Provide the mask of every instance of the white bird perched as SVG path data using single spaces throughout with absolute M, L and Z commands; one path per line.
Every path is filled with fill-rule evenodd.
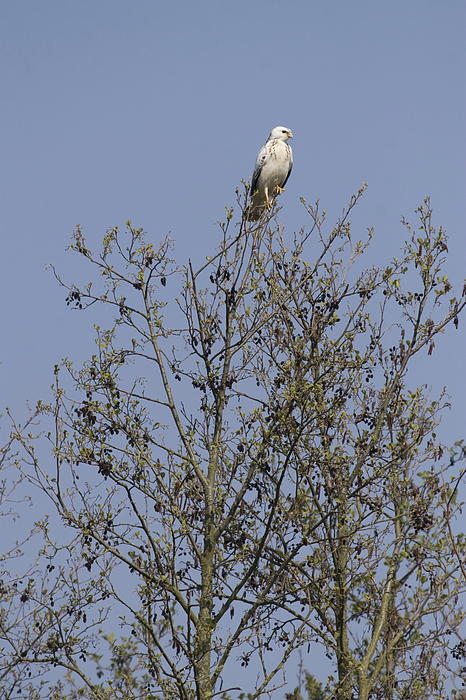
M 293 163 L 292 148 L 285 142 L 294 136 L 288 127 L 278 126 L 271 131 L 265 144 L 258 153 L 250 189 L 250 203 L 246 211 L 246 220 L 255 221 L 259 219 L 265 210 L 271 206 L 275 197 L 282 191 L 291 173 Z

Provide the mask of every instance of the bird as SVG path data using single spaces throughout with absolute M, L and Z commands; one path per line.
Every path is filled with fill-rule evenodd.
M 293 166 L 293 156 L 291 147 L 287 143 L 288 139 L 293 138 L 292 130 L 283 126 L 276 126 L 271 131 L 266 142 L 259 152 L 256 161 L 250 188 L 250 202 L 245 213 L 246 221 L 258 221 L 264 212 L 271 207 L 276 196 L 282 192 L 289 177 Z

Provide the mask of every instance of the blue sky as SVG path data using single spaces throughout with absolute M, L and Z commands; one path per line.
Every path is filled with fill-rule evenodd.
M 61 293 L 45 266 L 52 262 L 71 279 L 86 275 L 78 259 L 64 252 L 75 224 L 82 224 L 90 242 L 97 242 L 108 227 L 130 219 L 158 240 L 169 231 L 176 242 L 179 260 L 207 256 L 218 241 L 217 221 L 234 198 L 234 189 L 241 179 L 250 177 L 255 155 L 272 126 L 283 123 L 294 130 L 295 167 L 283 200 L 282 220 L 289 228 L 298 227 L 306 221 L 298 198 L 319 199 L 332 217 L 338 214 L 353 191 L 366 180 L 370 187 L 358 213 L 360 226 L 376 225 L 377 238 L 371 263 L 382 262 L 397 252 L 403 235 L 399 222 L 401 214 L 410 215 L 426 194 L 431 194 L 436 220 L 449 230 L 452 280 L 464 278 L 465 241 L 466 143 L 465 41 L 466 5 L 462 0 L 359 1 L 234 2 L 175 2 L 104 0 L 23 0 L 0 3 L 0 155 L 1 238 L 3 247 L 1 285 L 3 340 L 0 356 L 0 384 L 5 403 L 19 406 L 47 390 L 52 363 L 66 353 L 84 357 L 88 349 L 88 319 L 66 311 Z M 464 331 L 446 337 L 435 364 L 440 379 L 455 392 L 464 363 Z M 439 360 L 446 347 L 449 366 Z
M 294 131 L 295 168 L 282 200 L 281 220 L 289 229 L 298 228 L 306 219 L 298 198 L 319 199 L 331 218 L 338 215 L 352 193 L 366 180 L 370 186 L 354 220 L 358 227 L 376 226 L 376 239 L 367 264 L 383 264 L 399 251 L 404 232 L 399 222 L 402 215 L 410 216 L 426 194 L 431 195 L 436 222 L 445 226 L 450 236 L 449 272 L 454 283 L 462 286 L 466 265 L 466 78 L 466 3 L 462 0 L 390 0 L 343 0 L 159 2 L 155 0 L 20 0 L 0 3 L 0 200 L 2 339 L 0 354 L 1 403 L 23 413 L 27 401 L 47 396 L 54 363 L 65 354 L 78 361 L 93 351 L 89 316 L 70 311 L 46 264 L 52 263 L 69 279 L 86 280 L 87 271 L 76 257 L 64 252 L 75 224 L 81 223 L 90 243 L 97 243 L 108 228 L 130 219 L 157 241 L 169 232 L 176 243 L 176 257 L 183 263 L 189 255 L 199 262 L 213 251 L 219 239 L 217 224 L 241 179 L 250 177 L 256 153 L 273 125 L 284 124 Z M 420 381 L 449 389 L 455 405 L 442 430 L 447 441 L 462 435 L 466 408 L 464 393 L 465 320 L 438 343 L 433 358 L 424 357 L 418 368 Z

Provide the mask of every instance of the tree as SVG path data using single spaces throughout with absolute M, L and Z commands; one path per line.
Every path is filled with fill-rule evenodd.
M 37 408 L 51 427 L 44 436 L 51 442 L 53 466 L 37 437 L 15 425 L 14 436 L 24 449 L 19 464 L 24 476 L 49 499 L 62 525 L 60 532 L 45 519 L 38 523 L 44 538 L 37 575 L 8 595 L 19 612 L 15 630 L 2 624 L 4 668 L 17 674 L 30 698 L 41 697 L 38 681 L 27 683 L 25 669 L 37 668 L 49 696 L 64 698 L 160 698 L 263 697 L 280 686 L 292 653 L 321 648 L 335 666 L 335 673 L 320 684 L 307 674 L 307 693 L 313 698 L 441 698 L 454 655 L 460 656 L 458 632 L 463 616 L 457 601 L 466 584 L 461 575 L 461 536 L 455 534 L 456 489 L 462 444 L 450 452 L 438 442 L 435 430 L 447 397 L 430 398 L 423 386 L 411 386 L 408 371 L 422 352 L 432 355 L 438 335 L 457 322 L 466 300 L 454 298 L 442 268 L 447 251 L 444 230 L 434 228 L 428 199 L 418 210 L 418 227 L 407 226 L 409 239 L 401 257 L 382 267 L 361 268 L 373 231 L 360 241 L 348 219 L 364 190 L 358 191 L 335 226 L 329 227 L 318 206 L 305 205 L 310 224 L 288 241 L 272 212 L 256 226 L 242 220 L 232 233 L 233 211 L 228 209 L 219 251 L 198 268 L 177 266 L 171 258 L 168 239 L 155 249 L 139 228 L 110 229 L 99 253 L 92 253 L 78 227 L 71 248 L 94 267 L 94 280 L 86 285 L 65 284 L 69 306 L 97 311 L 96 350 L 79 370 L 67 359 L 55 367 L 54 400 Z M 237 665 L 254 668 L 252 687 L 224 687 Z

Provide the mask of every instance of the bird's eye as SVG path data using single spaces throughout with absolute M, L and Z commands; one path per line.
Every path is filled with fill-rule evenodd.
M 282 130 L 282 133 L 285 133 L 283 134 L 287 133 L 286 130 Z

